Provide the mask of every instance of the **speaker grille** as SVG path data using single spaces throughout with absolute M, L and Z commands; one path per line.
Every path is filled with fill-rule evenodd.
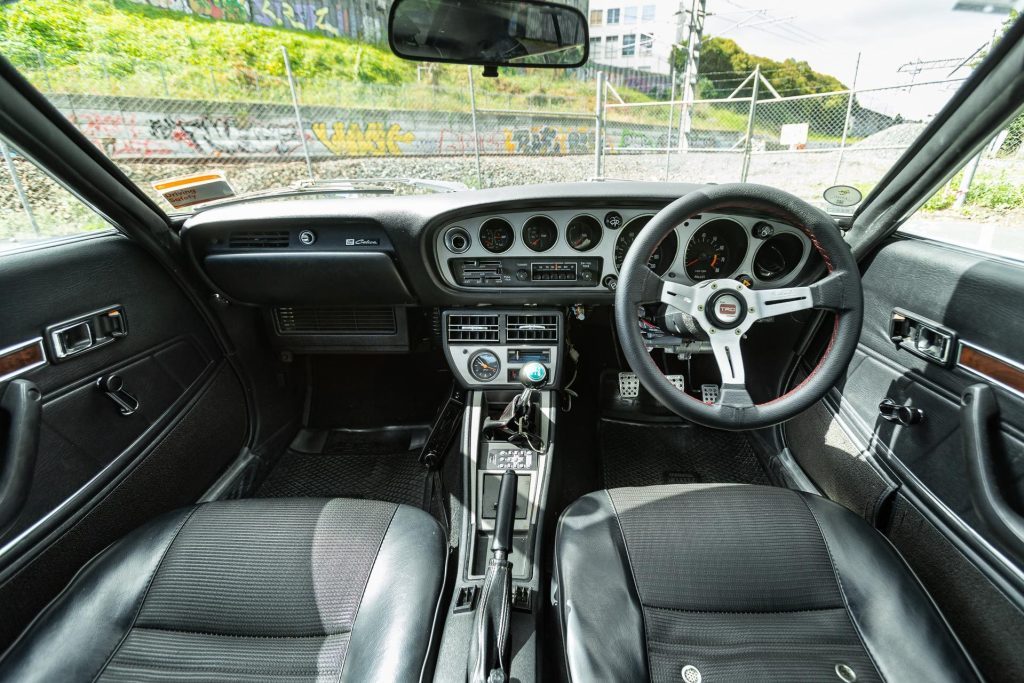
M 278 332 L 283 335 L 292 334 L 369 335 L 388 335 L 397 333 L 395 310 L 389 307 L 356 308 L 352 307 L 283 307 L 275 309 L 274 313 Z

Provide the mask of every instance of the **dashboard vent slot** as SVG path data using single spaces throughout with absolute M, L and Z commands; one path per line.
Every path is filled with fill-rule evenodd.
M 229 244 L 229 248 L 249 249 L 280 248 L 286 248 L 289 246 L 290 236 L 288 231 L 268 231 L 266 232 L 234 232 L 230 235 Z
M 556 343 L 558 339 L 558 316 L 554 314 L 508 314 L 506 324 L 506 338 L 509 343 L 524 342 L 545 342 Z
M 499 342 L 499 315 L 483 314 L 453 314 L 448 317 L 447 334 L 449 343 L 458 342 Z
M 390 335 L 398 333 L 394 308 L 386 307 L 354 308 L 350 307 L 277 307 L 274 312 L 277 328 L 281 335 L 298 334 L 314 335 L 319 334 L 342 335 Z

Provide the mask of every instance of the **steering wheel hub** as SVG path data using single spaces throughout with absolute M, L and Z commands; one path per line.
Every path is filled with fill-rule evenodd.
M 741 295 L 729 290 L 737 287 L 742 288 L 742 285 L 734 285 L 727 289 L 719 289 L 708 297 L 704 312 L 706 318 L 712 329 L 716 328 L 724 330 L 730 330 L 740 326 L 743 322 L 747 315 L 747 303 Z

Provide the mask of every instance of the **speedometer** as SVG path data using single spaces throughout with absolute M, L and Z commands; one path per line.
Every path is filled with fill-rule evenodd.
M 734 273 L 746 254 L 747 242 L 746 230 L 738 223 L 728 219 L 714 219 L 701 226 L 694 234 L 687 245 L 684 257 L 686 274 L 693 281 L 724 278 Z
M 616 269 L 621 270 L 622 264 L 627 253 L 639 233 L 654 216 L 641 216 L 630 221 L 623 229 L 615 243 L 614 256 Z M 672 231 L 662 240 L 648 260 L 647 266 L 657 274 L 661 275 L 665 273 L 674 259 L 678 249 L 678 241 L 675 231 Z

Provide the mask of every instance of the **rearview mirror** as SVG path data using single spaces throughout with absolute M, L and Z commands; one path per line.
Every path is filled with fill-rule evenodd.
M 569 6 L 535 0 L 394 0 L 389 17 L 389 44 L 394 54 L 409 60 L 500 66 L 563 68 L 580 66 L 586 62 L 588 55 L 588 29 L 585 17 L 579 10 Z

